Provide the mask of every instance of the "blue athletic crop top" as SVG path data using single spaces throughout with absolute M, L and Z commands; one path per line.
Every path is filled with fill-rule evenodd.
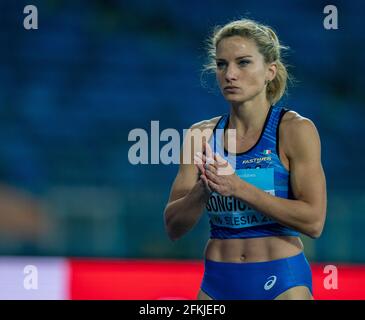
M 259 138 L 255 145 L 245 152 L 236 154 L 228 153 L 224 146 L 224 133 L 228 126 L 229 118 L 229 114 L 225 114 L 220 118 L 215 127 L 209 142 L 213 152 L 217 152 L 225 159 L 231 163 L 235 160 L 235 172 L 241 178 L 266 192 L 281 198 L 294 199 L 290 187 L 289 173 L 280 161 L 278 153 L 278 128 L 283 115 L 289 110 L 285 108 L 271 106 L 268 112 L 263 129 Z M 206 205 L 206 210 L 209 216 L 211 238 L 227 239 L 234 238 L 249 238 L 273 236 L 299 236 L 298 232 L 279 223 L 259 212 L 251 208 L 246 204 L 231 196 L 227 197 L 223 196 L 213 191 Z

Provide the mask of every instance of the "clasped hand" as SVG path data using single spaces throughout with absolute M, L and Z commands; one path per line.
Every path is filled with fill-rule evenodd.
M 198 152 L 194 155 L 194 163 L 197 167 L 199 171 L 200 175 L 200 179 L 204 182 L 206 188 L 211 192 L 216 192 L 224 196 L 231 196 L 235 194 L 236 187 L 240 178 L 236 175 L 234 170 L 229 162 L 221 157 L 218 153 L 214 153 L 210 147 L 209 143 L 203 142 L 203 153 L 205 150 L 205 154 Z

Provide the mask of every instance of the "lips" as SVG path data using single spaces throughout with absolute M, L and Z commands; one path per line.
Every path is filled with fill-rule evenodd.
M 224 91 L 230 92 L 234 92 L 238 90 L 239 89 L 240 89 L 239 87 L 231 86 L 226 86 L 225 88 L 224 86 Z

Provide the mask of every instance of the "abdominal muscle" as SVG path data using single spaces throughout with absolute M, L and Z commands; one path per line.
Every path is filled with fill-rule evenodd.
M 244 239 L 209 239 L 205 248 L 204 255 L 206 259 L 221 262 L 235 262 L 239 263 L 250 262 L 261 262 L 274 260 L 288 257 L 296 255 L 303 251 L 303 244 L 299 237 L 287 236 L 275 236 L 273 237 L 268 237 Z

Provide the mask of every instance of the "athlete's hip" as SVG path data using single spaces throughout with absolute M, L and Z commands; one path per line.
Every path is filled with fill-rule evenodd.
M 239 263 L 225 262 L 221 262 L 205 259 L 204 263 L 205 265 L 204 275 L 202 280 L 201 289 L 213 299 L 274 299 L 281 294 L 294 287 L 307 287 L 312 295 L 312 275 L 310 266 L 303 252 L 299 254 L 285 258 L 262 262 Z

